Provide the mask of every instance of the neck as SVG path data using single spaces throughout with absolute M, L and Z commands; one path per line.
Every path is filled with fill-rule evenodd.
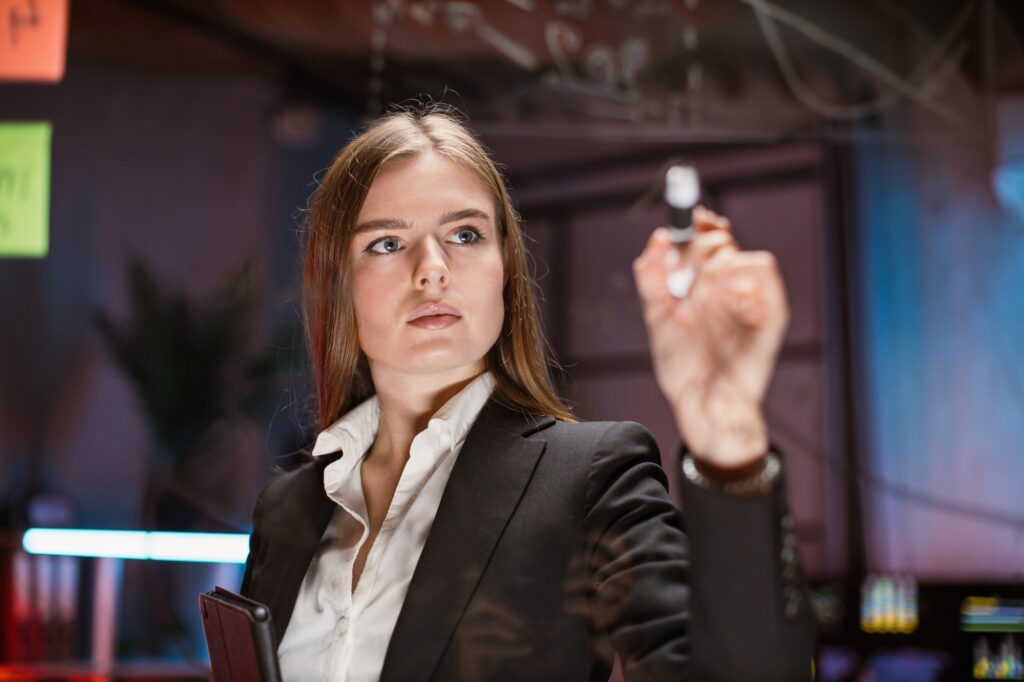
M 454 371 L 443 376 L 398 374 L 382 369 L 370 368 L 380 405 L 380 421 L 376 438 L 367 457 L 378 465 L 399 468 L 403 467 L 408 457 L 412 442 L 416 435 L 426 428 L 431 417 L 447 402 L 485 370 L 481 362 L 479 366 L 472 366 Z

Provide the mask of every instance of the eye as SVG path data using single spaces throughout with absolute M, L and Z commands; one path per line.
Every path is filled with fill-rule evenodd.
M 454 234 L 453 239 L 455 243 L 468 245 L 483 240 L 484 238 L 478 229 L 467 227 L 459 230 Z
M 365 250 L 376 254 L 387 254 L 397 252 L 401 247 L 400 241 L 392 237 L 382 237 L 370 243 Z

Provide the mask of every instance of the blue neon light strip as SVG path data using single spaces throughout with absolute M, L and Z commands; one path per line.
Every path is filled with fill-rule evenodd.
M 32 528 L 24 533 L 22 544 L 24 550 L 31 554 L 60 555 L 86 557 L 217 563 L 244 563 L 248 554 L 248 536 L 242 534 L 125 531 Z

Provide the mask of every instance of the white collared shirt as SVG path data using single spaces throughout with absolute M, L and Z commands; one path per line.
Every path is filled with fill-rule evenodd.
M 491 395 L 496 382 L 490 372 L 484 372 L 450 400 L 431 418 L 426 429 L 415 436 L 388 512 L 371 547 L 354 594 L 351 590 L 354 560 L 370 532 L 359 467 L 377 436 L 381 408 L 376 395 L 356 407 L 319 435 L 312 454 L 316 457 L 340 450 L 345 454 L 324 469 L 325 493 L 338 504 L 300 588 L 294 610 L 278 650 L 283 679 L 288 682 L 329 680 L 339 682 L 371 682 L 379 679 L 389 641 L 450 474 L 472 424 Z

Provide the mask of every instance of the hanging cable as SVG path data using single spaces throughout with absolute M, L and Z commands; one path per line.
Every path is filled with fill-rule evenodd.
M 871 57 L 834 35 L 801 17 L 764 0 L 741 0 L 753 10 L 764 38 L 793 94 L 807 107 L 823 117 L 841 120 L 859 120 L 890 107 L 902 97 L 911 99 L 926 107 L 945 120 L 960 124 L 964 123 L 955 112 L 934 101 L 932 91 L 935 83 L 960 61 L 966 51 L 965 45 L 954 49 L 945 59 L 941 59 L 976 9 L 977 0 L 965 6 L 950 25 L 943 38 L 912 73 L 923 81 L 920 85 L 905 80 Z M 837 53 L 891 88 L 893 92 L 861 104 L 839 105 L 824 101 L 804 80 L 798 71 L 775 23 L 782 23 L 806 36 L 820 46 Z M 932 69 L 934 62 L 940 62 Z

